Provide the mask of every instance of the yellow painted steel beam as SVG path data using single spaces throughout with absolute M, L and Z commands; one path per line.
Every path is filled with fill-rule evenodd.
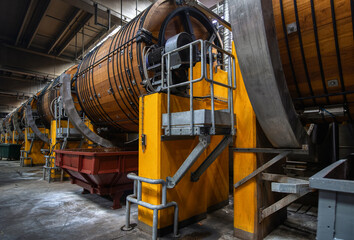
M 234 191 L 234 235 L 239 238 L 244 239 L 255 239 L 256 235 L 257 217 L 257 184 L 255 179 L 253 179 Z M 244 148 L 256 148 L 256 117 L 249 99 L 242 77 L 237 58 L 236 59 L 236 80 L 237 88 L 234 97 L 234 109 L 236 116 L 236 124 L 237 136 L 233 147 Z M 234 183 L 242 179 L 254 171 L 257 167 L 256 153 L 246 153 L 234 152 L 233 154 L 234 162 L 233 160 Z M 236 55 L 235 48 L 233 44 L 233 54 Z

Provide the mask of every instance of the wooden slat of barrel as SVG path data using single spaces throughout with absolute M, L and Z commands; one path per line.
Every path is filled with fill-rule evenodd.
M 115 36 L 110 38 L 94 51 L 87 55 L 79 66 L 77 84 L 77 95 L 83 109 L 87 115 L 96 126 L 110 127 L 116 130 L 121 129 L 125 131 L 138 132 L 138 97 L 147 92 L 141 83 L 143 79 L 142 72 L 143 50 L 146 45 L 143 41 L 137 42 L 135 38 L 139 30 L 143 28 L 149 31 L 155 39 L 153 42 L 157 43 L 156 39 L 158 38 L 162 23 L 169 14 L 178 7 L 173 1 L 159 0 L 122 28 Z M 182 24 L 180 18 L 178 17 L 173 19 L 169 22 L 165 36 L 166 39 L 182 31 Z M 197 39 L 201 38 L 205 40 L 208 34 L 205 28 L 201 23 L 192 18 L 192 25 Z
M 281 55 L 284 70 L 290 92 L 297 108 L 348 103 L 349 108 L 353 108 L 354 94 L 347 94 L 346 98 L 342 95 L 325 97 L 303 100 L 303 106 L 300 100 L 295 100 L 300 97 L 296 89 L 296 85 L 294 79 L 294 74 L 296 79 L 301 97 L 311 97 L 310 87 L 312 87 L 314 96 L 325 95 L 327 90 L 328 94 L 339 93 L 345 91 L 354 91 L 354 42 L 350 0 L 323 1 L 321 0 L 299 0 L 295 1 L 297 10 L 304 56 L 308 72 L 308 77 L 310 84 L 308 83 L 300 45 L 299 35 L 299 31 L 287 35 L 288 42 L 294 73 L 292 73 L 288 50 L 286 44 L 286 37 L 284 33 L 281 10 L 283 10 L 285 25 L 296 22 L 295 8 L 294 1 L 290 0 L 273 0 L 273 6 L 277 37 Z M 313 8 L 317 30 L 319 52 L 321 56 L 323 76 L 321 73 L 321 66 L 318 53 L 316 47 L 314 21 L 312 16 L 311 1 L 313 4 Z M 331 2 L 333 3 L 337 33 L 339 58 L 337 53 L 332 16 Z M 328 86 L 328 81 L 334 79 L 338 80 L 338 86 L 334 87 Z M 340 59 L 342 78 L 339 69 L 338 58 Z M 354 110 L 350 109 L 353 118 Z M 344 84 L 341 83 L 341 78 Z

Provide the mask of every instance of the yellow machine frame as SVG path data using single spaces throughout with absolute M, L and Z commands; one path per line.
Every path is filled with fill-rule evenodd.
M 44 172 L 43 178 L 45 179 L 48 171 L 49 171 L 48 177 L 48 181 L 55 180 L 63 180 L 63 178 L 69 178 L 69 175 L 63 172 L 63 170 L 56 167 L 55 162 L 55 150 L 59 150 L 60 146 L 57 135 L 59 128 L 65 128 L 74 129 L 74 127 L 69 121 L 65 120 L 51 120 L 51 127 L 49 131 L 50 141 L 49 150 L 49 154 L 44 157 L 45 161 L 45 165 L 43 170 Z M 77 141 L 72 140 L 68 140 L 66 144 L 65 149 L 73 149 L 81 147 L 84 148 L 91 148 L 92 142 L 90 141 L 83 141 L 83 142 L 76 140 Z M 84 123 L 93 131 L 93 126 L 87 118 Z
M 8 133 L 6 133 L 5 136 L 5 143 L 8 144 L 12 143 L 12 138 L 10 134 Z
M 140 97 L 139 126 L 140 143 L 142 141 L 141 136 L 146 135 L 146 147 L 139 146 L 139 176 L 151 179 L 166 179 L 167 176 L 172 176 L 179 168 L 199 141 L 197 136 L 190 139 L 162 141 L 161 136 L 163 135 L 162 124 L 162 114 L 167 112 L 167 98 L 166 94 L 160 93 Z M 227 148 L 223 151 L 200 178 L 198 182 L 190 182 L 190 175 L 216 147 L 224 137 L 223 135 L 211 136 L 210 144 L 178 184 L 174 188 L 167 191 L 167 202 L 173 201 L 178 203 L 179 209 L 179 216 L 178 220 L 182 226 L 199 220 L 206 217 L 207 212 L 220 208 L 228 204 L 229 184 L 229 154 Z M 155 205 L 161 204 L 161 198 L 162 190 L 161 185 L 152 185 L 143 183 L 142 188 L 142 201 Z M 138 213 L 139 226 L 150 233 L 153 225 L 153 210 L 139 206 L 139 215 Z M 174 210 L 171 208 L 159 211 L 157 231 L 163 232 L 169 228 L 173 223 L 173 218 Z M 171 95 L 170 104 L 171 112 L 176 112 L 189 111 L 189 98 L 187 98 Z M 205 96 L 210 94 L 210 84 L 204 81 L 193 84 L 193 96 Z M 196 99 L 193 100 L 194 109 L 210 109 L 210 100 Z M 215 86 L 214 95 L 220 99 L 227 99 L 228 91 L 219 86 Z M 227 83 L 227 73 L 219 69 L 214 76 L 214 80 L 223 83 Z M 216 102 L 215 110 L 227 108 L 227 103 L 223 102 Z M 201 70 L 200 63 L 193 68 L 193 73 L 198 76 Z
M 28 167 L 33 166 L 42 165 L 45 163 L 44 158 L 45 153 L 41 151 L 48 149 L 48 144 L 39 139 L 35 138 L 34 133 L 30 127 L 26 127 L 25 130 L 25 138 L 24 149 L 21 154 L 22 158 L 23 156 L 22 165 L 24 167 Z M 49 130 L 45 128 L 39 128 L 39 131 L 48 136 L 49 134 Z

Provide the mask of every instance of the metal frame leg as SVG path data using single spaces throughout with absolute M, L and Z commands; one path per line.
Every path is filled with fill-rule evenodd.
M 172 202 L 166 203 L 166 199 L 167 195 L 166 193 L 167 189 L 167 182 L 161 179 L 150 179 L 137 176 L 134 174 L 128 174 L 127 178 L 134 180 L 134 194 L 127 196 L 126 201 L 126 207 L 125 226 L 122 227 L 121 230 L 126 231 L 132 230 L 130 223 L 130 213 L 131 203 L 135 203 L 146 208 L 153 210 L 153 215 L 152 238 L 153 240 L 157 239 L 158 215 L 158 211 L 164 209 L 171 207 L 174 207 L 174 215 L 173 219 L 174 223 L 173 229 L 174 237 L 179 237 L 178 230 L 178 215 L 179 210 L 177 202 Z M 142 182 L 152 184 L 158 184 L 162 185 L 162 197 L 161 201 L 163 204 L 155 205 L 145 202 L 141 200 L 141 186 Z
M 154 209 L 153 212 L 153 220 L 152 235 L 152 239 L 157 239 L 157 235 L 158 219 L 158 209 Z
M 247 182 L 254 177 L 271 166 L 291 153 L 291 151 L 284 151 L 276 156 L 272 159 L 260 167 L 258 168 L 253 172 L 247 176 L 236 183 L 234 184 L 234 188 L 237 188 Z
M 224 137 L 221 141 L 216 147 L 208 156 L 204 161 L 198 168 L 197 170 L 191 173 L 191 181 L 193 182 L 197 182 L 202 174 L 208 169 L 208 168 L 223 151 L 232 141 L 232 136 L 224 136 Z
M 210 143 L 210 135 L 206 136 L 203 135 L 199 136 L 199 142 L 198 144 L 193 150 L 174 175 L 173 177 L 168 177 L 166 178 L 167 184 L 167 188 L 174 188 L 175 186 L 182 178 L 192 166 L 195 162 L 209 145 Z

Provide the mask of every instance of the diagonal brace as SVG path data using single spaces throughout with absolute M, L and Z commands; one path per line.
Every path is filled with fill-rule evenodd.
M 193 165 L 195 162 L 209 145 L 210 143 L 210 136 L 208 135 L 203 135 L 199 136 L 199 142 L 198 144 L 189 155 L 186 160 L 185 160 L 181 166 L 174 175 L 173 177 L 167 177 L 166 180 L 167 184 L 167 188 L 174 188 L 176 184 L 180 181 L 187 172 Z
M 267 217 L 278 211 L 283 208 L 289 205 L 293 202 L 310 192 L 314 191 L 313 190 L 307 189 L 307 190 L 298 194 L 289 194 L 280 200 L 273 204 L 263 209 L 260 209 L 259 212 L 259 222 L 261 222 Z
M 224 136 L 224 137 L 216 147 L 208 156 L 204 161 L 198 168 L 197 170 L 191 173 L 191 180 L 192 182 L 196 182 L 198 181 L 200 177 L 215 160 L 223 151 L 232 141 L 232 139 L 233 139 L 231 135 L 227 135 L 229 136 Z
M 247 182 L 254 177 L 271 166 L 291 153 L 291 151 L 284 151 L 276 156 L 272 159 L 260 167 L 258 168 L 253 172 L 247 176 L 236 183 L 234 185 L 235 188 L 237 188 Z

